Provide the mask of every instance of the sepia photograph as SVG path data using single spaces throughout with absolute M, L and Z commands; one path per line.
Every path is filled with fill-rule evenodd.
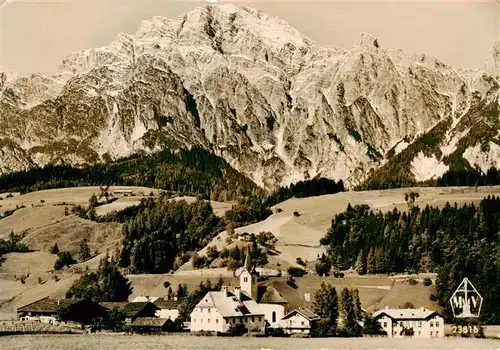
M 500 350 L 500 0 L 0 0 L 0 350 L 181 350 L 492 349 Z

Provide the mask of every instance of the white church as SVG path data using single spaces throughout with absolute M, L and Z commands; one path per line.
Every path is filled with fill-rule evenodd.
M 264 286 L 258 286 L 258 276 L 252 264 L 249 252 L 247 252 L 244 266 L 239 276 L 240 282 L 240 286 L 230 291 L 227 286 L 222 287 L 222 291 L 214 291 L 208 292 L 196 306 L 190 316 L 190 329 L 192 332 L 203 331 L 212 331 L 225 332 L 238 324 L 242 324 L 250 331 L 263 331 L 267 321 L 267 326 L 273 328 L 277 328 L 281 326 L 280 322 L 285 315 L 285 310 L 287 302 L 274 287 Z

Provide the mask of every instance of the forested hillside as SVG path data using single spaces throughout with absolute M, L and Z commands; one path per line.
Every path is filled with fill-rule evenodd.
M 438 272 L 437 287 L 437 299 L 449 318 L 450 313 L 448 300 L 463 278 L 468 277 L 484 297 L 482 320 L 488 323 L 500 323 L 500 198 L 487 196 L 478 207 L 472 204 L 460 207 L 447 205 L 441 209 L 426 206 L 423 210 L 414 206 L 409 213 L 395 210 L 385 213 L 375 213 L 365 205 L 348 207 L 346 211 L 335 216 L 330 229 L 321 244 L 328 246 L 327 255 L 322 257 L 317 267 L 320 274 L 332 267 L 342 269 L 353 267 L 360 273 L 395 273 Z
M 365 182 L 355 188 L 355 190 L 374 190 L 409 187 L 436 187 L 459 186 L 491 186 L 500 185 L 500 172 L 494 167 L 489 168 L 486 173 L 477 168 L 464 167 L 451 169 L 445 172 L 442 176 L 435 179 L 422 182 L 418 182 L 407 176 L 398 176 L 389 174 L 385 177 L 381 177 L 377 174 L 369 177 Z
M 223 159 L 202 149 L 195 148 L 191 150 L 182 150 L 177 153 L 165 150 L 150 156 L 137 155 L 106 164 L 100 164 L 78 168 L 65 165 L 51 165 L 44 167 L 0 176 L 0 193 L 10 191 L 23 193 L 46 189 L 82 186 L 109 185 L 116 186 L 143 186 L 179 192 L 185 195 L 200 196 L 207 199 L 220 200 L 232 200 L 253 194 L 262 196 L 265 192 L 242 174 L 234 169 Z

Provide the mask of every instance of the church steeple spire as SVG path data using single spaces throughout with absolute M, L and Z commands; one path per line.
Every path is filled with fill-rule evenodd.
M 250 250 L 249 246 L 247 246 L 247 251 L 244 266 L 244 270 L 245 268 L 248 272 L 252 273 L 252 264 Z
M 247 246 L 247 252 L 244 265 L 240 275 L 240 284 L 241 290 L 247 293 L 255 300 L 257 300 L 257 274 L 255 269 L 252 265 L 250 250 L 250 246 Z

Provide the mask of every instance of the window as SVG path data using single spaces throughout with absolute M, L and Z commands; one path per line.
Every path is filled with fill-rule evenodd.
M 201 308 L 200 307 L 200 312 L 203 313 L 203 309 Z
M 197 322 L 196 321 L 196 319 L 193 319 L 193 323 Z
M 431 331 L 430 334 L 430 336 L 433 336 L 433 331 Z
M 236 319 L 233 318 L 232 320 L 234 325 L 236 323 Z
M 211 313 L 211 309 L 209 307 L 208 312 L 209 313 Z
M 272 322 L 275 323 L 276 321 L 276 313 L 274 310 L 272 313 Z
M 219 322 L 219 319 L 216 319 L 216 324 L 220 323 Z
M 422 323 L 420 320 L 418 323 L 418 327 L 422 327 Z
M 387 322 L 383 322 L 383 328 L 386 328 L 387 326 Z
M 301 325 L 304 326 L 304 321 L 301 321 Z
M 208 323 L 210 323 L 210 317 L 208 320 Z
M 248 277 L 244 277 L 244 281 L 245 283 L 248 282 Z
M 252 322 L 255 322 L 254 316 L 252 316 Z
M 240 323 L 243 323 L 243 318 L 240 318 Z
M 434 327 L 434 322 L 432 321 L 430 321 L 430 327 Z
M 436 338 L 439 334 L 439 331 L 436 331 Z
M 263 321 L 262 320 L 262 317 L 260 315 L 259 317 L 259 322 Z
M 229 319 L 224 320 L 226 321 L 226 324 L 229 324 Z
M 435 321 L 435 327 L 439 327 L 439 321 Z

